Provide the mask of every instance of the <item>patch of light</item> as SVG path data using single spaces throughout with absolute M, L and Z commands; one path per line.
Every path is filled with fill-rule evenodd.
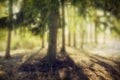
M 40 21 L 40 18 L 38 17 L 35 19 L 38 21 Z
M 100 20 L 101 22 L 105 22 L 106 20 L 106 18 L 105 17 L 101 17 Z
M 15 5 L 13 7 L 13 13 L 18 13 L 19 12 L 19 8 Z
M 31 24 L 32 29 L 33 28 L 37 26 L 37 24 L 33 25 L 35 24 Z
M 110 16 L 110 14 L 111 13 L 107 12 L 107 16 Z
M 110 31 L 111 32 L 109 28 L 108 27 L 106 31 L 107 35 L 110 35 Z
M 68 29 L 69 28 L 65 27 L 65 35 L 68 35 Z
M 104 29 L 104 25 L 102 24 L 101 23 L 100 28 L 103 30 Z
M 87 24 L 87 32 L 90 32 L 91 28 L 90 30 L 91 26 L 90 24 Z
M 104 12 L 101 10 L 97 10 L 97 15 L 102 16 L 104 15 Z
M 18 0 L 16 4 L 13 5 L 13 13 L 18 13 L 21 7 L 22 1 L 24 0 Z
M 16 21 L 17 18 L 16 14 L 15 16 L 14 14 L 13 19 L 15 19 Z

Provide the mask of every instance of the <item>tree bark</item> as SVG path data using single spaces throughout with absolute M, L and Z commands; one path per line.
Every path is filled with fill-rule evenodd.
M 61 52 L 65 52 L 66 51 L 65 48 L 65 16 L 64 12 L 65 14 L 64 5 L 65 1 L 63 0 L 61 0 L 61 5 L 62 3 L 61 7 L 62 5 L 62 45 Z
M 45 48 L 45 43 L 44 36 L 43 34 L 41 42 L 42 44 L 41 48 Z
M 71 33 L 69 29 L 68 40 L 68 46 L 71 46 Z
M 106 33 L 107 23 L 105 23 L 104 26 L 104 37 L 103 44 L 107 43 L 106 42 Z M 107 14 L 105 10 L 104 11 L 104 17 L 107 17 Z M 104 6 L 106 10 L 106 5 L 107 7 L 106 2 L 107 4 L 106 0 L 105 1 Z
M 95 20 L 95 27 L 94 31 L 95 29 L 94 35 L 95 33 L 95 45 L 99 44 L 98 43 L 98 39 L 97 41 L 98 38 L 97 31 L 97 22 Z
M 93 25 L 91 23 L 90 32 L 90 45 L 94 44 L 93 43 L 93 38 L 92 40 L 93 36 L 93 30 L 92 32 L 93 28 L 92 29 Z
M 52 6 L 51 8 L 50 6 L 49 16 L 48 24 L 49 30 L 49 37 L 48 44 L 47 57 L 47 61 L 49 65 L 50 66 L 51 66 L 55 63 L 57 50 L 57 37 L 58 27 L 59 21 L 58 23 L 59 19 L 58 17 L 59 15 L 59 6 L 55 3 L 54 2 L 53 0 L 52 0 L 50 5 L 52 4 L 53 6 L 53 4 L 57 6 L 56 7 Z
M 81 49 L 83 49 L 84 43 L 85 31 L 83 30 L 81 35 L 82 35 L 81 47 Z
M 12 24 L 13 16 L 12 17 L 13 9 L 12 8 L 13 4 L 13 0 L 9 0 L 9 21 L 8 32 L 7 45 L 6 49 L 5 58 L 7 59 L 11 57 L 10 52 L 11 39 Z
M 104 35 L 103 44 L 107 43 L 106 42 L 106 25 L 104 25 Z
M 5 56 L 6 60 L 7 59 L 11 57 L 10 53 L 10 49 L 11 39 L 11 29 L 8 29 L 8 35 L 7 42 L 7 46 Z
M 74 44 L 73 47 L 76 47 L 76 32 L 74 30 L 73 36 L 74 40 Z

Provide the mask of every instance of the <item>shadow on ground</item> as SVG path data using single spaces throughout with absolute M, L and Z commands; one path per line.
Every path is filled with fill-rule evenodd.
M 47 62 L 46 59 L 42 59 L 36 62 L 32 63 L 28 63 L 22 64 L 20 68 L 19 67 L 19 71 L 30 72 L 37 72 L 36 74 L 36 78 L 39 78 L 41 80 L 89 80 L 87 76 L 85 75 L 81 66 L 76 65 L 72 59 L 66 54 L 68 53 L 64 53 L 64 54 L 57 55 L 57 58 L 54 65 L 51 67 L 45 62 Z
M 36 55 L 30 55 L 29 57 L 24 63 L 20 64 L 15 63 L 10 69 L 10 71 L 5 71 L 7 72 L 6 75 L 5 75 L 1 77 L 0 75 L 0 80 L 119 80 L 120 78 L 120 62 L 119 60 L 115 60 L 101 56 L 97 55 L 91 54 L 87 52 L 82 51 L 81 53 L 78 53 L 74 55 L 73 56 L 68 53 L 58 53 L 57 56 L 55 63 L 52 67 L 48 65 L 46 59 L 44 58 L 32 58 Z M 36 54 L 40 51 L 38 51 L 34 54 Z M 83 58 L 81 59 L 79 61 L 79 58 Z M 80 62 L 75 62 L 77 60 Z M 72 57 L 75 56 L 75 58 Z M 4 64 L 3 68 L 5 66 Z M 82 57 L 79 57 L 80 56 Z

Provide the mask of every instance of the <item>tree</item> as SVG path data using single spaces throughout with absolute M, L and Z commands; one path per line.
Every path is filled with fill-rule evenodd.
M 48 23 L 49 33 L 48 49 L 47 54 L 47 59 L 50 66 L 51 66 L 55 63 L 56 59 L 57 47 L 57 35 L 58 29 L 59 19 L 58 15 L 59 17 L 59 1 L 57 0 L 51 0 L 48 5 L 49 7 Z
M 98 34 L 97 36 L 98 32 L 98 29 L 97 31 L 98 28 L 97 29 L 98 26 L 97 18 L 96 18 L 94 23 L 95 25 L 94 33 L 95 39 L 94 37 L 95 43 L 96 44 L 98 44 Z
M 11 39 L 11 35 L 13 24 L 12 25 L 13 21 L 13 15 L 12 17 L 13 11 L 12 7 L 13 5 L 13 0 L 9 0 L 9 23 L 8 32 L 7 45 L 5 56 L 6 59 L 7 57 L 7 59 L 11 57 L 10 55 L 10 51 Z
M 66 52 L 65 47 L 65 0 L 61 0 L 62 13 L 62 45 L 61 52 Z
M 82 21 L 81 28 L 81 43 L 80 48 L 83 49 L 84 48 L 85 36 L 85 22 Z
M 26 23 L 30 25 L 31 24 L 36 20 L 36 17 L 37 19 L 39 15 L 44 15 L 45 13 L 45 17 L 43 16 L 39 18 L 39 19 L 43 20 L 42 24 L 40 20 L 38 23 L 35 24 L 39 25 L 39 26 L 38 29 L 34 31 L 37 31 L 41 33 L 42 30 L 47 26 L 45 26 L 47 23 L 48 28 L 47 28 L 49 31 L 48 48 L 46 57 L 45 57 L 47 60 L 47 64 L 48 62 L 49 66 L 52 66 L 54 63 L 56 59 L 57 43 L 57 34 L 59 23 L 59 0 L 43 0 L 45 1 L 41 0 L 24 0 L 23 3 L 24 3 L 22 8 L 21 11 L 21 12 L 25 14 L 20 14 L 23 16 L 21 16 L 23 20 L 22 21 L 23 24 L 27 24 Z M 48 12 L 43 12 L 46 11 Z M 41 27 L 40 24 L 42 25 Z M 42 34 L 43 33 L 45 32 L 42 32 Z M 41 30 L 37 30 L 39 29 Z
M 68 38 L 68 46 L 71 46 L 71 31 L 69 29 Z

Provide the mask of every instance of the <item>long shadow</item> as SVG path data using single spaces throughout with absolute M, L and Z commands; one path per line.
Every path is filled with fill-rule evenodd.
M 64 58 L 59 56 L 60 57 L 56 59 L 55 64 L 51 67 L 46 63 L 46 59 L 43 59 L 45 58 L 38 60 L 40 61 L 36 61 L 38 62 L 33 64 L 29 63 L 21 65 L 21 68 L 20 66 L 19 71 L 30 72 L 37 72 L 35 71 L 40 72 L 44 74 L 41 76 L 45 76 L 47 78 L 49 75 L 49 73 L 51 70 L 52 67 L 52 73 L 54 74 L 52 74 L 56 79 L 54 80 L 60 80 L 62 78 L 61 74 L 65 73 L 64 74 L 63 76 L 64 76 L 62 80 L 89 80 L 87 76 L 88 75 L 85 75 L 83 71 L 83 67 L 79 65 L 79 66 L 74 63 L 76 62 L 72 61 L 74 60 L 70 58 L 69 55 L 68 56 L 66 52 L 65 54 L 61 54 L 66 58 L 63 60 L 60 59 Z M 67 56 L 64 56 L 65 55 Z M 47 75 L 44 75 L 45 74 Z
M 114 63 L 120 68 L 120 60 L 116 60 L 112 59 L 102 56 L 96 54 L 92 54 L 94 56 L 91 57 L 103 59 L 109 61 L 113 62 Z M 91 55 L 88 55 L 92 53 L 83 51 L 83 54 L 84 52 L 86 56 L 87 54 L 90 58 Z
M 101 60 L 100 60 L 94 56 L 88 55 L 91 59 L 90 61 L 99 65 L 105 68 L 105 69 L 109 74 L 109 75 L 113 77 L 114 80 L 119 80 L 120 78 L 120 71 L 115 70 L 114 67 L 113 67 L 109 64 Z M 106 58 L 98 56 L 97 57 L 104 59 L 102 58 L 106 59 Z M 119 64 L 118 63 L 118 65 L 119 65 Z
M 37 54 L 43 49 L 41 47 L 40 49 L 30 55 L 29 58 L 23 63 L 25 64 Z
M 110 59 L 99 55 L 95 55 L 95 56 L 105 60 L 111 61 L 114 62 L 120 69 L 120 59 L 119 61 L 117 60 Z

